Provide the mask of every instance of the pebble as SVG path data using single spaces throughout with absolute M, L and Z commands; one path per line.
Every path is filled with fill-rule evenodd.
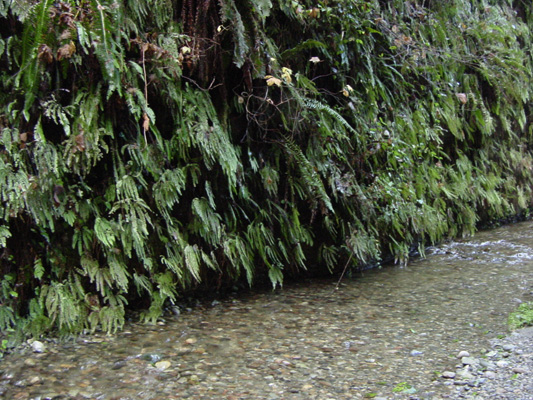
M 159 361 L 154 364 L 154 365 L 157 369 L 161 370 L 165 370 L 169 368 L 171 365 L 172 364 L 168 361 Z
M 470 357 L 470 353 L 467 351 L 460 351 L 457 356 L 457 358 L 462 359 L 460 358 L 466 357 Z
M 479 363 L 477 359 L 473 357 L 462 357 L 461 360 L 462 364 L 465 365 L 474 365 Z
M 457 372 L 456 377 L 459 379 L 467 381 L 474 379 L 474 377 L 472 374 L 468 369 L 464 369 Z
M 485 371 L 484 374 L 485 377 L 490 379 L 494 379 L 496 377 L 496 373 L 492 371 Z
M 441 287 L 430 286 L 431 290 L 397 290 L 392 286 L 371 292 L 382 297 L 374 299 L 362 289 L 352 293 L 344 286 L 332 296 L 330 284 L 322 294 L 320 287 L 312 295 L 291 291 L 289 297 L 282 292 L 266 296 L 255 294 L 232 306 L 224 301 L 216 307 L 201 308 L 192 315 L 187 314 L 184 307 L 179 319 L 168 318 L 164 330 L 160 326 L 132 328 L 127 340 L 119 333 L 114 343 L 106 338 L 79 346 L 82 341 L 70 342 L 55 355 L 51 351 L 57 346 L 49 340 L 43 341 L 48 346 L 44 354 L 34 354 L 28 342 L 18 359 L 8 354 L 9 364 L 0 365 L 1 375 L 13 370 L 13 378 L 8 382 L 0 378 L 0 392 L 4 386 L 8 388 L 4 398 L 13 400 L 34 398 L 53 391 L 77 400 L 113 398 L 145 400 L 179 398 L 202 399 L 261 399 L 306 400 L 312 399 L 363 400 L 366 394 L 377 400 L 407 399 L 466 400 L 480 391 L 484 395 L 476 400 L 530 400 L 525 389 L 516 394 L 516 383 L 532 377 L 525 362 L 532 346 L 521 358 L 517 356 L 520 345 L 512 350 L 503 339 L 486 351 L 477 346 L 487 347 L 487 339 L 493 334 L 471 337 L 453 302 L 445 301 L 443 310 L 440 295 L 453 291 L 463 305 L 484 306 L 463 295 L 464 276 L 462 270 L 456 281 L 446 276 Z M 493 316 L 484 323 L 484 310 L 463 317 L 492 329 Z M 420 390 L 415 394 L 393 393 L 392 389 L 402 382 L 406 382 Z M 507 354 L 508 368 L 497 368 L 496 363 Z M 420 310 L 419 315 L 404 314 L 415 303 Z M 16 388 L 13 383 L 25 378 L 28 386 Z M 497 386 L 504 388 L 505 398 L 494 395 Z M 477 268 L 476 279 L 465 283 L 476 284 L 483 276 Z M 30 386 L 34 376 L 42 377 L 42 383 Z M 430 296 L 427 305 L 423 303 L 435 288 L 437 297 Z M 376 285 L 376 280 L 369 280 L 363 286 Z M 523 368 L 524 373 L 512 372 L 512 368 Z
M 113 370 L 118 370 L 124 367 L 127 363 L 124 361 L 116 361 L 111 368 Z
M 500 368 L 504 368 L 508 366 L 509 364 L 510 363 L 504 360 L 500 360 L 496 362 L 496 365 Z
M 24 364 L 27 366 L 32 367 L 37 365 L 37 361 L 34 359 L 29 358 L 25 360 L 24 359 Z
M 42 382 L 42 378 L 38 376 L 33 376 L 28 380 L 28 384 L 31 385 L 33 385 L 38 384 Z

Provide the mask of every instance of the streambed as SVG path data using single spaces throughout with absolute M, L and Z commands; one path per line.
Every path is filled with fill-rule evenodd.
M 507 333 L 506 317 L 520 302 L 533 300 L 533 222 L 525 222 L 479 233 L 475 237 L 449 243 L 429 250 L 425 260 L 414 260 L 406 268 L 390 267 L 367 271 L 343 280 L 337 291 L 335 279 L 306 282 L 271 293 L 257 293 L 182 311 L 179 316 L 169 316 L 159 325 L 128 324 L 123 331 L 114 336 L 96 335 L 80 338 L 74 342 L 59 344 L 43 341 L 45 347 L 42 353 L 33 352 L 30 346 L 0 360 L 0 399 L 229 399 L 393 399 L 436 399 L 457 398 L 457 389 L 452 381 L 442 377 L 443 371 L 454 371 L 458 363 L 457 354 L 464 350 L 476 356 L 490 347 L 489 340 Z

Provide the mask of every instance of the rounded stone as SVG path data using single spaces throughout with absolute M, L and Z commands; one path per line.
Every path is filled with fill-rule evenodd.
M 45 344 L 39 341 L 33 341 L 31 345 L 33 352 L 38 353 L 43 353 L 45 350 Z
M 500 360 L 496 362 L 496 365 L 500 368 L 504 368 L 508 366 L 510 364 L 506 361 L 504 360 Z
M 478 360 L 473 357 L 463 357 L 462 356 L 461 361 L 463 364 L 464 365 L 473 365 L 478 364 Z
M 160 370 L 164 370 L 168 369 L 171 365 L 171 363 L 170 362 L 165 360 L 166 361 L 159 361 L 154 364 L 155 367 Z
M 444 371 L 441 376 L 444 378 L 449 379 L 454 379 L 456 375 L 456 373 L 454 372 L 448 371 Z
M 496 373 L 492 371 L 485 371 L 484 374 L 485 377 L 490 379 L 494 379 L 496 377 Z

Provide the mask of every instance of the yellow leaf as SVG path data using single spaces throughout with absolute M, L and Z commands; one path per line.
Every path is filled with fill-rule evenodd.
M 282 75 L 290 75 L 288 76 L 292 75 L 292 70 L 288 68 L 284 67 L 282 67 Z
M 266 75 L 268 76 L 265 76 L 266 82 L 268 86 L 272 86 L 275 85 L 279 87 L 281 86 L 282 82 L 279 78 L 274 77 L 270 75 Z
M 284 67 L 282 69 L 282 74 L 281 76 L 287 83 L 291 83 L 292 81 L 292 76 L 291 78 L 292 72 L 292 70 L 288 68 Z
M 342 93 L 345 97 L 349 97 L 354 90 L 350 85 L 347 85 L 343 88 Z

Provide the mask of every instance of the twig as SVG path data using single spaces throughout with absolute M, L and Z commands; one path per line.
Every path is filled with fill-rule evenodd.
M 342 273 L 333 291 L 333 293 L 338 290 L 339 287 L 342 279 L 352 258 L 353 254 L 354 253 L 350 253 L 350 255 L 345 265 Z

